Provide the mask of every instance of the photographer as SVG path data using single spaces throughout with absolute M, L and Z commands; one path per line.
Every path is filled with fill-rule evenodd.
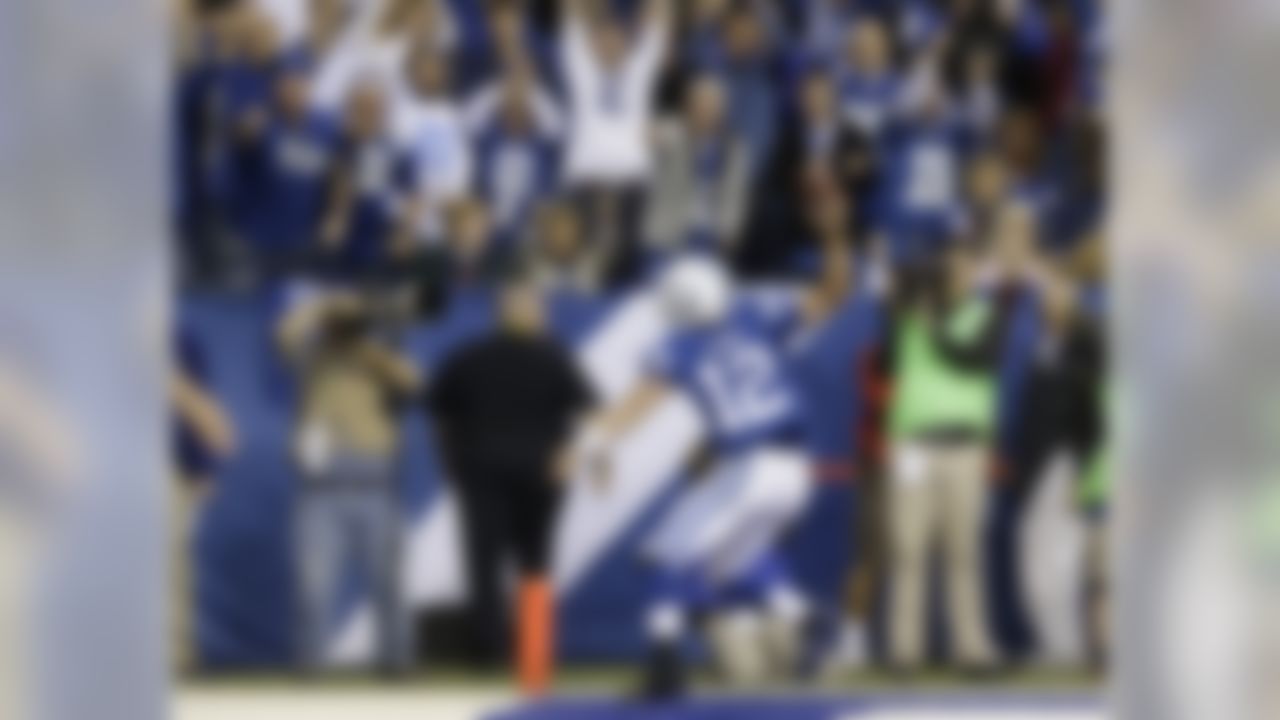
M 400 514 L 394 479 L 399 436 L 397 399 L 406 400 L 418 392 L 421 382 L 416 368 L 379 337 L 379 315 L 372 300 L 348 291 L 339 291 L 298 305 L 285 316 L 277 338 L 300 378 L 300 402 L 294 448 L 301 475 L 296 507 L 294 544 L 299 582 L 301 663 L 305 669 L 317 669 L 323 664 L 333 612 L 349 552 L 357 552 L 363 575 L 370 579 L 378 627 L 378 659 L 380 671 L 392 673 L 404 670 L 408 660 L 404 640 L 407 635 L 399 590 Z

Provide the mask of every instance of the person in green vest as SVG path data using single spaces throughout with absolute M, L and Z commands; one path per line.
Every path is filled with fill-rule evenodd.
M 952 660 L 964 670 L 989 671 L 996 661 L 987 621 L 982 562 L 982 541 L 996 413 L 996 367 L 1004 335 L 1005 311 L 977 286 L 975 248 L 957 243 L 933 262 L 902 273 L 893 292 L 886 345 L 894 386 L 888 412 L 890 480 L 887 491 L 890 559 L 890 598 L 889 657 L 896 670 L 909 673 L 923 665 L 926 640 L 926 585 L 931 551 L 937 545 L 943 553 L 947 592 L 946 605 Z

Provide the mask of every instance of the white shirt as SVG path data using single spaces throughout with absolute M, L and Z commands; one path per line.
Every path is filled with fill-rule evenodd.
M 383 84 L 393 96 L 406 94 L 405 62 L 410 50 L 408 39 L 402 34 L 387 36 L 378 34 L 378 24 L 386 7 L 386 0 L 367 0 L 354 3 L 355 13 L 347 28 L 326 55 L 320 61 L 313 84 L 313 104 L 325 112 L 340 113 L 352 84 L 363 78 L 374 78 Z M 440 35 L 433 40 L 442 48 L 451 48 L 457 40 L 456 24 L 448 12 L 443 12 Z
M 570 18 L 566 24 L 561 45 L 562 57 L 569 93 L 569 124 L 566 172 L 568 182 L 633 182 L 645 180 L 649 174 L 652 162 L 649 132 L 653 109 L 653 93 L 666 41 L 666 29 L 656 23 L 647 23 L 636 44 L 613 72 L 605 69 L 590 46 L 586 29 L 580 19 Z
M 428 205 L 421 226 L 421 233 L 426 237 L 436 237 L 442 229 L 444 206 L 469 192 L 472 178 L 471 146 L 461 110 L 456 102 L 446 98 L 425 100 L 405 97 L 395 103 L 392 121 L 397 144 L 407 150 L 414 159 L 417 182 Z
M 920 213 L 943 212 L 956 205 L 959 191 L 958 184 L 958 160 L 952 147 L 941 139 L 930 138 L 911 144 L 906 160 L 909 174 L 904 199 L 907 208 Z

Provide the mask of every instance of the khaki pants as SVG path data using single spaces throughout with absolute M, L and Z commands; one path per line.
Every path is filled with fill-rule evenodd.
M 891 588 L 890 643 L 891 661 L 900 668 L 916 668 L 923 663 L 925 642 L 925 600 L 930 554 L 937 541 L 941 541 L 947 585 L 946 608 L 951 640 L 952 660 L 968 666 L 988 666 L 994 659 L 986 618 L 986 600 L 983 588 L 982 543 L 987 493 L 988 450 L 985 443 L 936 443 L 903 440 L 894 446 L 888 497 Z

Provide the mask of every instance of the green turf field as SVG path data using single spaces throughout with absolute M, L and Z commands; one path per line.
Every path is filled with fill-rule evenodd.
M 519 703 L 506 677 L 482 676 L 445 669 L 392 682 L 351 674 L 304 680 L 282 675 L 219 675 L 184 682 L 177 693 L 177 720 L 395 720 L 478 720 Z M 875 671 L 852 674 L 807 688 L 753 688 L 749 694 L 792 695 L 805 692 L 839 696 L 867 694 L 885 695 L 971 694 L 1000 696 L 1043 693 L 1091 694 L 1101 686 L 1098 677 L 1086 673 L 1027 671 L 982 681 L 942 672 L 925 674 L 907 683 Z M 634 681 L 633 671 L 621 668 L 562 671 L 556 687 L 556 695 L 580 697 L 624 697 Z M 735 694 L 704 679 L 701 691 L 717 695 Z

